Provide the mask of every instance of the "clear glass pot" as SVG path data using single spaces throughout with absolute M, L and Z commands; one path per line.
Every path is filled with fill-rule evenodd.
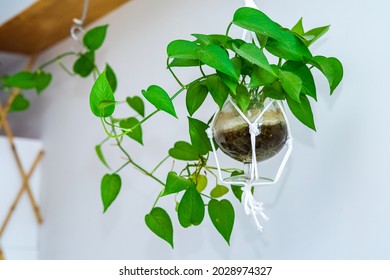
M 252 162 L 252 155 L 251 138 L 248 124 L 232 104 L 233 101 L 227 101 L 221 110 L 216 115 L 213 126 L 214 138 L 219 147 L 225 154 L 234 159 L 246 164 Z M 262 124 L 259 126 L 260 134 L 256 136 L 256 156 L 257 162 L 263 161 L 272 157 L 281 151 L 287 139 L 288 132 L 285 118 L 277 102 L 273 102 L 267 109 L 258 122 Z M 257 101 L 251 101 L 250 106 L 244 114 L 252 124 L 258 117 L 265 107 L 263 102 Z

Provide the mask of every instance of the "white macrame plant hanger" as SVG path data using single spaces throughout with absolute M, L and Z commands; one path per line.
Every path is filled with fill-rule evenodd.
M 253 196 L 251 190 L 252 186 L 272 185 L 278 182 L 289 158 L 291 154 L 293 146 L 293 140 L 288 119 L 281 101 L 277 100 L 271 100 L 255 120 L 252 123 L 229 96 L 226 102 L 230 102 L 244 120 L 248 124 L 249 132 L 251 138 L 252 160 L 250 167 L 250 178 L 242 181 L 229 181 L 229 178 L 225 179 L 223 178 L 214 142 L 213 127 L 218 110 L 215 114 L 210 126 L 206 131 L 207 135 L 210 140 L 218 171 L 218 175 L 220 182 L 229 185 L 243 185 L 242 201 L 246 215 L 251 215 L 259 231 L 262 231 L 263 228 L 260 224 L 257 215 L 260 215 L 266 222 L 269 218 L 265 214 L 263 208 L 263 202 L 256 201 Z M 287 147 L 286 153 L 276 174 L 275 179 L 271 180 L 263 180 L 259 175 L 256 154 L 256 137 L 261 134 L 262 118 L 263 114 L 267 111 L 274 102 L 276 102 L 280 109 L 285 119 L 287 128 L 287 138 L 285 144 Z M 258 9 L 253 0 L 245 0 L 245 6 Z M 242 37 L 244 41 L 248 37 L 255 38 L 250 31 L 244 30 Z

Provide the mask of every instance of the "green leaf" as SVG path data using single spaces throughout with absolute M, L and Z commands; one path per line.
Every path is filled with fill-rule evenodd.
M 103 26 L 99 26 L 94 28 L 90 30 L 84 35 L 83 40 L 83 44 L 89 49 L 93 51 L 99 49 L 102 45 L 104 41 L 106 34 L 108 26 L 109 25 L 105 25 Z
M 233 18 L 233 23 L 241 27 L 259 34 L 268 37 L 267 43 L 265 47 L 268 51 L 276 56 L 285 58 L 286 59 L 302 61 L 305 58 L 309 58 L 312 56 L 310 52 L 303 42 L 297 37 L 296 37 L 294 33 L 287 29 L 283 29 L 279 24 L 273 21 L 266 15 L 262 12 L 256 9 L 247 7 L 243 7 L 236 11 Z
M 105 174 L 102 179 L 101 184 L 101 196 L 104 208 L 104 212 L 108 211 L 107 210 L 119 194 L 121 187 L 121 177 L 117 174 Z
M 241 203 L 242 194 L 243 192 L 242 190 L 242 186 L 236 185 L 231 185 L 231 188 L 234 195 Z M 232 178 L 234 176 L 244 175 L 243 174 L 245 173 L 242 171 L 235 171 L 231 173 Z
M 186 67 L 197 66 L 197 67 L 203 64 L 199 59 L 184 59 L 176 58 L 172 60 L 172 61 L 169 65 L 169 67 Z
M 114 94 L 115 90 L 116 92 L 117 85 L 117 81 L 116 76 L 113 70 L 108 63 L 107 65 L 106 63 L 106 70 L 105 68 L 106 74 L 106 76 L 109 83 Z
M 270 72 L 266 71 L 258 66 L 256 64 L 253 68 L 249 87 L 254 88 L 252 87 L 257 87 L 266 85 L 271 83 L 275 81 L 277 77 L 275 74 L 271 74 Z
M 111 105 L 106 107 L 101 111 L 101 102 L 106 101 L 115 101 L 114 95 L 106 76 L 106 72 L 104 70 L 99 76 L 95 82 L 92 88 L 90 95 L 90 106 L 91 110 L 95 116 L 100 117 L 106 117 L 111 116 L 115 109 L 115 103 Z
M 94 53 L 93 51 L 89 51 L 79 57 L 76 61 L 73 66 L 73 71 L 77 74 L 82 77 L 86 77 L 90 75 L 92 72 L 95 66 L 94 61 L 95 63 L 95 58 Z
M 140 97 L 136 96 L 132 97 L 127 97 L 126 100 L 127 104 L 139 114 L 143 117 L 144 117 L 145 113 L 145 109 L 144 102 Z
M 306 32 L 303 36 L 307 41 L 307 46 L 309 46 L 321 37 L 329 30 L 330 26 L 331 25 L 327 25 L 327 26 L 318 27 L 310 30 Z
M 177 175 L 177 173 L 173 171 L 172 171 L 168 173 L 166 181 L 166 185 L 163 193 L 162 196 L 164 196 L 182 191 L 188 188 L 192 183 L 191 181 L 187 179 Z
M 12 112 L 23 111 L 28 109 L 30 105 L 30 101 L 29 100 L 25 98 L 23 94 L 18 94 L 14 99 L 10 107 L 9 112 Z
M 241 59 L 237 57 L 233 57 L 231 60 L 233 67 L 237 76 L 240 76 L 242 68 L 242 64 Z
M 229 201 L 225 199 L 220 201 L 214 199 L 210 199 L 208 206 L 208 212 L 211 220 L 213 224 L 217 230 L 223 237 L 230 246 L 230 239 L 233 228 L 235 216 L 234 209 L 232 205 Z
M 294 27 L 290 30 L 301 36 L 304 34 L 303 21 L 302 23 L 303 18 L 301 16 L 300 20 L 294 25 Z
M 96 145 L 95 148 L 96 153 L 100 161 L 109 169 L 110 169 L 109 165 L 108 165 L 107 161 L 106 161 L 102 151 L 101 145 Z
M 198 82 L 193 84 L 188 88 L 186 98 L 186 104 L 187 110 L 190 116 L 192 116 L 200 107 L 203 103 L 207 96 L 208 90 L 207 86 L 202 83 Z
M 197 226 L 203 221 L 205 213 L 205 208 L 204 203 L 199 193 L 194 185 L 190 185 L 184 194 L 180 202 L 178 209 L 178 218 L 181 225 L 186 228 L 192 225 Z
M 168 57 L 172 58 L 187 59 L 198 59 L 197 52 L 200 48 L 196 43 L 185 40 L 175 40 L 168 44 L 167 49 L 167 53 Z
M 199 120 L 192 118 L 188 117 L 189 123 L 189 132 L 193 148 L 199 153 L 197 154 L 203 155 L 207 154 L 210 151 L 212 151 L 212 149 L 209 138 L 207 137 L 206 130 L 208 127 L 208 125 Z
M 238 106 L 241 110 L 242 112 L 246 112 L 250 104 L 250 95 L 246 87 L 240 84 L 237 86 L 235 100 Z
M 156 207 L 152 209 L 150 213 L 145 216 L 145 222 L 149 229 L 155 234 L 170 244 L 172 248 L 174 247 L 173 242 L 173 228 L 171 220 L 168 214 L 164 209 L 157 207 Z
M 207 187 L 208 181 L 207 177 L 204 175 L 198 175 L 196 178 L 196 188 L 199 193 L 200 193 Z
M 43 72 L 45 71 L 38 70 L 35 74 L 35 87 L 38 94 L 42 92 L 50 83 L 52 79 L 52 75 L 49 73 Z
M 156 107 L 156 109 L 164 111 L 173 116 L 177 119 L 177 116 L 171 99 L 165 90 L 160 87 L 156 85 L 151 85 L 153 86 L 149 86 L 147 90 L 143 90 L 142 93 L 145 98 L 152 104 Z
M 301 78 L 302 82 L 302 88 L 301 92 L 310 96 L 316 100 L 317 100 L 316 93 L 316 88 L 315 84 L 314 79 L 310 70 L 307 66 L 307 65 L 301 62 L 288 61 L 282 65 L 282 70 L 291 72 L 295 74 Z
M 36 85 L 35 74 L 31 72 L 25 71 L 21 72 L 19 72 L 11 76 L 5 76 L 4 79 L 4 86 L 7 87 L 16 87 L 22 89 L 32 89 L 36 87 Z
M 236 94 L 236 90 L 238 83 L 238 81 L 225 74 L 218 71 L 217 70 L 217 75 L 220 77 L 223 82 L 229 89 L 233 94 Z
M 229 93 L 229 89 L 218 75 L 212 75 L 207 78 L 206 83 L 207 83 L 207 87 L 213 99 L 217 105 L 218 105 L 221 109 L 224 104 L 227 98 Z
M 280 82 L 283 88 L 289 96 L 290 97 L 295 101 L 300 103 L 300 94 L 302 87 L 302 81 L 299 76 L 298 76 L 291 72 L 285 71 L 281 71 L 280 70 L 279 75 Z
M 238 76 L 236 73 L 227 53 L 224 49 L 216 45 L 208 45 L 203 49 L 199 49 L 197 52 L 199 59 L 207 65 L 237 80 L 238 80 Z
M 179 141 L 174 144 L 174 147 L 169 150 L 169 155 L 173 158 L 180 160 L 191 161 L 195 160 L 199 160 L 199 155 L 196 149 L 190 144 L 186 142 L 183 141 Z
M 131 117 L 123 121 L 122 119 L 120 122 L 120 127 L 126 129 L 132 129 L 132 131 L 128 132 L 126 135 L 133 139 L 142 145 L 143 145 L 142 134 L 142 128 L 137 119 L 133 117 Z
M 313 65 L 323 73 L 327 79 L 330 87 L 330 94 L 332 94 L 337 87 L 341 81 L 343 76 L 343 67 L 341 63 L 337 58 L 331 57 L 328 58 L 323 56 L 315 56 L 308 62 Z
M 224 46 L 226 45 L 228 41 L 232 40 L 233 39 L 228 36 L 220 34 L 212 34 L 208 35 L 202 34 L 190 34 L 193 36 L 197 39 L 196 42 L 200 43 L 200 44 L 205 46 L 214 44 L 212 45 Z
M 285 98 L 285 94 L 286 94 L 280 82 L 280 81 L 277 80 L 272 83 L 263 87 L 263 92 L 267 98 L 268 97 L 277 100 L 284 100 Z
M 288 105 L 291 111 L 297 118 L 299 120 L 305 125 L 310 128 L 316 131 L 313 115 L 311 108 L 310 103 L 306 95 L 301 94 L 300 99 L 300 103 L 299 103 L 292 99 L 288 96 L 286 98 Z
M 215 187 L 211 190 L 210 195 L 213 198 L 218 198 L 223 196 L 224 195 L 229 192 L 229 189 L 225 186 L 217 184 L 216 187 Z
M 235 52 L 240 56 L 247 60 L 248 61 L 258 66 L 268 73 L 271 76 L 276 76 L 262 50 L 255 45 L 248 43 L 244 43 L 239 49 L 235 48 Z

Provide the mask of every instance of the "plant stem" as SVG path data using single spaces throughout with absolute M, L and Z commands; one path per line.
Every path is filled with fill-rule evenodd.
M 150 177 L 159 183 L 163 186 L 165 187 L 165 185 L 162 181 L 146 170 L 138 164 L 136 163 L 132 160 L 130 160 L 130 163 L 138 169 L 143 173 L 146 175 Z
M 205 194 L 201 193 L 199 194 L 210 199 L 214 199 L 213 198 Z
M 164 191 L 164 190 L 165 189 L 161 190 L 154 203 L 152 207 L 152 209 L 155 207 L 158 201 L 161 197 Z
M 113 173 L 118 173 L 119 172 L 126 166 L 132 162 L 130 161 L 128 161 L 124 164 Z
M 167 67 L 169 71 L 180 86 L 182 88 L 184 87 L 183 83 L 180 81 L 173 71 L 169 65 L 169 56 L 167 59 Z
M 78 53 L 71 51 L 70 52 L 66 52 L 61 54 L 50 60 L 42 64 L 37 68 L 39 69 L 43 69 L 53 63 L 59 60 L 64 57 L 72 55 L 76 55 L 75 56 L 79 55 Z
M 170 155 L 166 156 L 153 170 L 149 173 L 153 174 L 166 160 L 170 158 Z

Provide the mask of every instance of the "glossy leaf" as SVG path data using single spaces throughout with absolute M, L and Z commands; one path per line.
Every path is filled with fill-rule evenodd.
M 170 42 L 167 47 L 167 53 L 168 57 L 172 58 L 187 59 L 198 59 L 197 52 L 198 48 L 199 50 L 200 48 L 196 43 L 185 40 L 177 40 Z
M 285 71 L 280 71 L 279 74 L 279 79 L 281 84 L 283 88 L 290 97 L 291 98 L 296 101 L 300 103 L 300 94 L 302 87 L 302 81 L 299 76 L 298 76 L 291 72 Z
M 82 77 L 86 77 L 90 75 L 92 72 L 95 66 L 94 61 L 95 63 L 95 56 L 93 51 L 89 51 L 91 52 L 87 52 L 79 57 L 76 61 L 73 66 L 73 72 L 77 74 Z
M 258 66 L 268 73 L 271 76 L 276 76 L 262 50 L 255 45 L 250 43 L 244 43 L 239 49 L 235 48 L 235 52 L 240 56 L 247 60 L 248 61 Z
M 167 212 L 163 209 L 159 207 L 154 207 L 151 211 L 150 213 L 145 216 L 145 222 L 149 229 L 155 234 L 170 244 L 172 248 L 174 247 L 173 242 L 173 229 L 172 222 Z
M 289 107 L 291 111 L 297 118 L 299 120 L 305 125 L 315 131 L 316 130 L 314 122 L 313 114 L 311 108 L 310 103 L 306 95 L 301 94 L 300 99 L 301 102 L 299 103 L 287 96 L 286 99 Z
M 187 110 L 190 116 L 192 116 L 200 107 L 203 103 L 207 96 L 208 90 L 207 86 L 204 84 L 199 82 L 194 84 L 193 84 L 188 88 L 186 96 L 186 104 Z
M 208 181 L 207 177 L 204 175 L 198 175 L 196 178 L 196 188 L 199 193 L 200 193 L 207 187 Z
M 52 79 L 52 75 L 49 73 L 43 72 L 45 71 L 38 70 L 35 74 L 35 87 L 38 94 L 42 92 L 43 90 L 47 88 L 50 83 Z
M 241 110 L 242 112 L 246 112 L 250 104 L 250 95 L 246 87 L 240 84 L 237 86 L 235 100 L 238 106 Z
M 152 104 L 156 107 L 156 109 L 164 111 L 173 116 L 177 119 L 177 116 L 171 99 L 164 89 L 156 85 L 151 85 L 153 86 L 149 86 L 147 90 L 143 90 L 142 93 L 145 98 Z
M 29 100 L 25 98 L 23 94 L 18 94 L 14 99 L 10 107 L 9 112 L 12 112 L 23 111 L 28 109 L 30 105 L 30 101 Z
M 144 102 L 140 97 L 136 96 L 132 97 L 127 97 L 126 100 L 127 104 L 139 114 L 143 117 L 145 116 L 145 107 Z
M 123 121 L 122 119 L 120 122 L 120 127 L 126 129 L 132 129 L 132 131 L 128 132 L 126 135 L 133 139 L 142 145 L 143 145 L 142 128 L 137 119 L 133 117 L 131 117 Z
M 280 82 L 278 80 L 268 85 L 264 86 L 263 91 L 264 95 L 267 97 L 277 100 L 283 100 L 286 98 L 286 94 Z
M 303 34 L 303 36 L 307 41 L 308 42 L 307 45 L 309 46 L 324 35 L 329 29 L 330 28 L 330 24 L 326 26 L 318 27 L 310 30 Z
M 187 179 L 177 175 L 177 173 L 173 171 L 170 171 L 167 176 L 165 188 L 163 193 L 162 196 L 180 192 L 188 188 L 192 183 L 191 181 Z
M 186 59 L 174 58 L 170 64 L 169 62 L 169 67 L 190 67 L 194 66 L 199 67 L 199 66 L 205 64 L 198 59 Z
M 89 49 L 93 51 L 99 49 L 102 45 L 104 41 L 106 34 L 108 26 L 109 25 L 105 25 L 103 26 L 99 26 L 94 28 L 90 30 L 84 35 L 83 40 L 83 44 Z
M 206 84 L 207 82 L 207 87 L 213 99 L 217 105 L 218 105 L 221 109 L 224 104 L 227 98 L 229 93 L 229 89 L 218 75 L 212 75 L 207 78 Z
M 15 74 L 11 76 L 5 76 L 4 79 L 4 86 L 7 87 L 14 87 L 22 89 L 34 89 L 36 86 L 35 75 L 33 72 L 23 71 Z
M 213 151 L 212 150 L 209 138 L 207 137 L 206 130 L 208 127 L 208 125 L 201 121 L 193 118 L 188 117 L 189 123 L 189 132 L 191 140 L 192 145 L 197 152 L 201 155 L 206 155 L 209 151 Z
M 217 198 L 221 197 L 230 191 L 229 190 L 226 186 L 225 186 L 217 184 L 212 190 L 211 189 L 210 196 L 213 198 Z
M 240 58 L 238 57 L 233 57 L 231 60 L 233 67 L 237 76 L 240 76 L 242 68 L 242 63 Z
M 92 88 L 90 95 L 90 106 L 91 110 L 95 116 L 100 117 L 106 117 L 111 116 L 115 109 L 115 103 L 111 105 L 106 107 L 101 111 L 101 102 L 106 101 L 115 101 L 114 95 L 110 85 L 107 79 L 105 71 L 99 75 Z
M 197 160 L 199 159 L 199 155 L 196 149 L 190 144 L 186 142 L 182 141 L 179 141 L 174 144 L 174 147 L 169 150 L 169 155 L 173 158 L 180 160 L 190 161 Z
M 315 100 L 317 100 L 316 92 L 316 88 L 313 76 L 310 70 L 307 66 L 307 65 L 301 62 L 287 61 L 287 62 L 283 64 L 282 69 L 293 73 L 300 77 L 302 81 L 302 88 L 301 92 L 312 97 Z
M 259 66 L 255 65 L 252 72 L 249 87 L 254 88 L 252 87 L 257 87 L 266 85 L 271 83 L 276 80 L 277 76 L 276 75 L 264 70 L 265 69 L 260 68 Z
M 103 154 L 102 150 L 101 145 L 96 145 L 95 148 L 96 153 L 100 161 L 109 169 L 110 169 L 110 168 Z
M 267 51 L 276 56 L 287 60 L 300 61 L 304 61 L 312 57 L 312 55 L 305 43 L 292 32 L 288 30 L 284 30 L 285 35 L 283 40 L 278 40 L 271 38 L 269 38 L 265 47 Z
M 233 39 L 228 36 L 220 34 L 212 34 L 208 35 L 202 34 L 190 34 L 193 36 L 197 39 L 196 41 L 202 45 L 212 45 L 225 46 L 228 41 L 232 40 Z
M 235 79 L 236 80 L 238 80 L 238 76 L 235 71 L 227 53 L 224 49 L 216 45 L 209 45 L 202 49 L 198 50 L 197 53 L 199 59 L 207 65 Z
M 181 225 L 186 228 L 192 225 L 197 226 L 203 221 L 205 212 L 205 208 L 204 203 L 201 196 L 194 185 L 190 185 L 184 194 L 180 202 L 178 209 L 178 218 Z
M 218 71 L 217 70 L 217 75 L 220 77 L 223 82 L 229 89 L 233 94 L 234 95 L 236 94 L 236 90 L 238 83 L 238 81 L 225 74 Z
M 109 83 L 114 94 L 115 90 L 116 92 L 117 85 L 117 81 L 116 76 L 113 70 L 108 63 L 107 65 L 106 63 L 106 70 L 105 68 L 106 74 L 106 76 Z
M 301 36 L 304 34 L 303 22 L 303 18 L 301 16 L 300 20 L 294 25 L 294 27 L 290 30 Z
M 325 76 L 327 78 L 330 88 L 330 93 L 332 94 L 341 81 L 343 76 L 343 67 L 341 63 L 338 59 L 333 57 L 316 56 L 311 59 L 310 63 L 320 70 Z
M 117 197 L 120 191 L 121 187 L 121 177 L 117 174 L 105 174 L 102 179 L 101 184 L 101 196 L 104 208 L 104 212 L 108 211 L 107 210 L 113 202 Z
M 208 212 L 211 220 L 213 224 L 217 230 L 223 237 L 230 246 L 230 239 L 234 224 L 235 215 L 233 206 L 229 201 L 224 199 L 220 201 L 214 199 L 210 199 L 208 206 Z

